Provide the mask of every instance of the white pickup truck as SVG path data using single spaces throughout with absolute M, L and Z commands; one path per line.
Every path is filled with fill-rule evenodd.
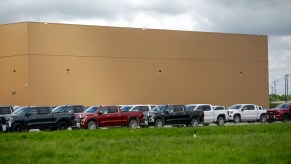
M 216 123 L 218 126 L 223 125 L 224 125 L 224 123 L 228 121 L 228 114 L 226 109 L 218 108 L 216 109 L 218 110 L 214 110 L 213 106 L 209 104 L 189 104 L 185 106 L 187 111 L 196 111 L 194 110 L 203 111 L 204 113 L 204 120 L 203 125 L 209 125 L 211 123 Z M 221 107 L 223 106 L 218 106 Z
M 247 122 L 260 121 L 261 123 L 265 123 L 266 121 L 266 115 L 267 111 L 263 109 L 263 110 L 258 107 L 257 105 L 253 104 L 235 104 L 228 109 L 229 115 L 229 121 L 233 121 L 235 123 L 243 122 Z

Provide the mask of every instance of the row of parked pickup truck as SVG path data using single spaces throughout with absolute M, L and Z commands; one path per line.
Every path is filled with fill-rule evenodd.
M 281 104 L 276 109 L 266 110 L 261 107 L 254 104 L 235 104 L 227 109 L 223 106 L 213 106 L 209 104 L 190 104 L 186 105 L 101 105 L 91 106 L 85 109 L 83 105 L 65 105 L 53 107 L 47 106 L 30 106 L 20 107 L 15 110 L 11 107 L 0 107 L 0 127 L 2 131 L 26 131 L 30 129 L 51 130 L 57 129 L 62 130 L 68 129 L 70 127 L 74 129 L 78 128 L 91 129 L 95 129 L 99 127 L 116 126 L 126 126 L 130 128 L 135 128 L 139 126 L 143 128 L 151 126 L 158 127 L 162 127 L 166 125 L 185 125 L 194 127 L 200 124 L 207 125 L 214 123 L 218 125 L 224 125 L 225 122 L 231 121 L 235 123 L 244 122 L 253 122 L 258 121 L 264 123 L 267 121 L 270 122 L 278 120 L 285 121 L 289 120 L 291 117 L 291 104 Z

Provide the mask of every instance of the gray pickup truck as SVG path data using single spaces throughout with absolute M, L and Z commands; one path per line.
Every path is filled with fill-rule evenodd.
M 11 114 L 5 116 L 5 122 L 2 126 L 3 131 L 12 131 L 21 132 L 25 130 L 34 129 L 38 129 L 43 130 L 47 129 L 51 130 L 55 129 L 64 130 L 71 126 L 74 115 L 70 112 L 62 113 L 52 113 L 52 111 L 50 107 L 46 106 L 25 106 L 27 107 L 22 107 L 18 109 Z

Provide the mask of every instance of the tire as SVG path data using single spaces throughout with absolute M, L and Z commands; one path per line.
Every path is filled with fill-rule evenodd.
M 289 120 L 289 119 L 288 115 L 283 115 L 282 122 L 290 121 Z
M 58 130 L 67 130 L 68 128 L 68 124 L 66 122 L 62 121 L 60 122 L 59 122 L 58 126 Z
M 233 122 L 235 123 L 239 123 L 240 121 L 240 116 L 238 115 L 234 115 L 234 119 Z
M 157 119 L 155 122 L 155 126 L 154 124 L 155 128 L 162 128 L 164 125 L 163 121 L 161 120 L 163 119 Z
M 225 122 L 225 121 L 224 117 L 220 116 L 217 118 L 217 125 L 219 126 L 223 126 Z
M 97 127 L 97 125 L 95 121 L 92 120 L 88 122 L 88 129 L 91 130 L 95 130 Z
M 192 118 L 190 122 L 190 126 L 193 127 L 197 127 L 199 124 L 198 119 L 194 118 Z
M 16 132 L 23 132 L 23 124 L 19 123 L 15 123 L 13 126 L 13 131 Z
M 135 119 L 131 119 L 128 125 L 129 128 L 137 128 L 138 124 L 137 120 Z
M 260 118 L 260 122 L 262 123 L 266 123 L 267 120 L 266 115 L 261 115 Z

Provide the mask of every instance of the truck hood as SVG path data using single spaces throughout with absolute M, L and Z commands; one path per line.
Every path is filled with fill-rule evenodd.
M 76 118 L 82 118 L 86 116 L 91 116 L 97 114 L 95 113 L 76 113 L 74 114 Z
M 233 109 L 227 109 L 227 111 L 239 111 L 241 110 Z
M 7 120 L 7 122 L 10 118 L 17 119 L 24 118 L 24 116 L 20 115 L 13 114 L 9 114 L 7 115 L 3 115 L 5 116 L 5 120 Z
M 275 109 L 269 109 L 271 110 L 267 110 L 267 114 L 277 114 L 281 112 L 282 111 L 284 111 L 284 109 L 279 109 L 281 110 Z

